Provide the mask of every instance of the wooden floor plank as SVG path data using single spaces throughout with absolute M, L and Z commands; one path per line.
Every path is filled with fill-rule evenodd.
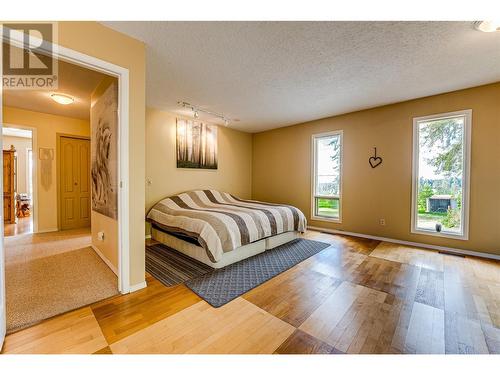
M 170 287 L 166 287 L 157 280 L 148 275 L 147 280 L 148 287 L 139 291 L 130 294 L 118 296 L 92 305 L 92 309 L 109 345 L 110 344 L 117 341 L 151 325 L 200 301 L 201 299 L 185 286 L 181 285 Z
M 370 340 L 378 340 L 382 330 L 383 304 L 388 294 L 348 282 L 343 282 L 335 291 L 300 327 L 301 330 L 327 343 L 337 349 L 344 352 L 360 352 L 364 345 L 370 330 L 374 325 L 378 327 L 377 337 L 370 337 Z
M 500 354 L 500 329 L 486 323 L 481 323 L 481 325 L 483 332 L 485 336 L 486 343 L 488 347 L 489 353 L 494 354 Z
M 300 326 L 310 315 L 315 309 L 321 305 L 324 301 L 341 283 L 341 281 L 314 271 L 297 268 L 293 268 L 252 290 L 243 295 L 245 299 L 283 320 L 296 327 Z M 314 284 L 313 288 L 309 287 Z
M 315 271 L 339 280 L 345 280 L 349 279 L 353 271 L 362 263 L 367 259 L 367 256 L 359 252 L 351 250 L 347 250 L 339 246 L 331 246 L 297 265 L 297 268 L 305 269 Z
M 2 353 L 11 354 L 27 353 L 32 354 L 90 354 L 108 345 L 90 308 L 86 307 L 45 321 L 37 325 L 12 334 L 6 337 Z
M 442 272 L 444 269 L 444 255 L 436 251 L 403 245 L 386 242 L 381 242 L 370 254 L 370 256 L 392 261 L 403 263 L 436 271 Z
M 416 292 L 415 301 L 421 303 L 429 305 L 440 309 L 444 309 L 444 276 L 443 272 L 436 271 L 424 268 L 421 269 L 421 270 Z
M 293 327 L 243 299 L 238 298 L 218 309 L 209 306 L 204 300 L 178 313 L 160 321 L 130 336 L 111 345 L 113 353 L 219 353 L 236 354 L 251 353 L 255 354 L 272 353 L 295 331 Z
M 425 304 L 415 302 L 413 307 L 405 342 L 405 352 L 419 354 L 445 354 L 445 349 L 444 314 L 444 311 Z
M 480 321 L 469 319 L 455 312 L 445 312 L 445 349 L 447 354 L 488 354 L 489 350 L 487 345 L 485 336 Z
M 353 283 L 390 294 L 400 299 L 414 302 L 422 269 L 411 265 L 372 257 L 367 257 L 360 265 L 352 270 L 349 275 L 348 280 Z
M 304 332 L 297 328 L 276 350 L 274 353 L 277 354 L 340 354 L 342 353 L 331 346 L 308 334 Z
M 445 260 L 444 283 L 444 309 L 450 312 L 454 312 L 473 320 L 479 319 L 480 321 L 498 328 L 500 327 L 500 283 L 496 282 L 496 272 L 491 268 L 495 265 L 500 273 L 500 262 L 495 263 L 474 258 L 467 258 L 447 257 Z M 480 273 L 484 269 L 484 274 Z
M 109 346 L 107 346 L 99 350 L 92 354 L 113 354 Z

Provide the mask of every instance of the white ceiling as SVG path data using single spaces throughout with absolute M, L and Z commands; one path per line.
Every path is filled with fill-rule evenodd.
M 17 137 L 26 138 L 32 138 L 32 131 L 30 130 L 23 129 L 17 128 L 13 128 L 5 127 L 6 126 L 2 127 L 2 135 L 5 136 Z
M 367 108 L 484 84 L 500 80 L 500 33 L 484 33 L 474 30 L 471 22 L 103 22 L 108 26 L 147 43 L 147 105 L 181 114 L 177 101 L 182 100 L 241 121 L 230 123 L 231 127 L 250 132 L 256 132 Z
M 54 91 L 42 90 L 4 90 L 3 95 L 3 104 L 7 106 L 15 107 L 33 111 L 88 120 L 90 117 L 90 96 L 97 86 L 106 76 L 98 72 L 94 71 L 69 63 L 58 61 L 58 89 Z M 74 98 L 74 103 L 67 105 L 62 105 L 54 101 L 50 96 L 54 92 L 66 94 Z

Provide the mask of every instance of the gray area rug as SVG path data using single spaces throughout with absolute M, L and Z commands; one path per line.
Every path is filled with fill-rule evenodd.
M 185 285 L 211 305 L 214 307 L 220 307 L 241 295 L 292 267 L 313 255 L 330 246 L 329 244 L 317 241 L 302 239 L 297 239 L 288 243 L 220 269 L 210 272 L 186 282 Z
M 214 270 L 213 268 L 183 254 L 163 244 L 154 244 L 146 247 L 146 271 L 167 286 L 173 286 L 203 275 Z

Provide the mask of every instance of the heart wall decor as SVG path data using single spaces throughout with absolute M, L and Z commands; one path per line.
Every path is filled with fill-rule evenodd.
M 378 148 L 374 147 L 374 156 L 371 156 L 369 159 L 369 163 L 372 168 L 376 168 L 378 166 L 383 162 L 382 158 L 377 156 L 377 149 Z

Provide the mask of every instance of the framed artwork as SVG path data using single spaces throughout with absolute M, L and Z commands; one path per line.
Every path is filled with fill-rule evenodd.
M 218 169 L 217 150 L 217 126 L 193 120 L 176 119 L 176 141 L 177 163 L 177 168 Z
M 92 106 L 91 113 L 91 173 L 92 195 L 92 210 L 114 219 L 117 219 L 118 213 L 118 154 L 117 150 L 118 140 L 118 87 L 116 82 L 113 82 Z

